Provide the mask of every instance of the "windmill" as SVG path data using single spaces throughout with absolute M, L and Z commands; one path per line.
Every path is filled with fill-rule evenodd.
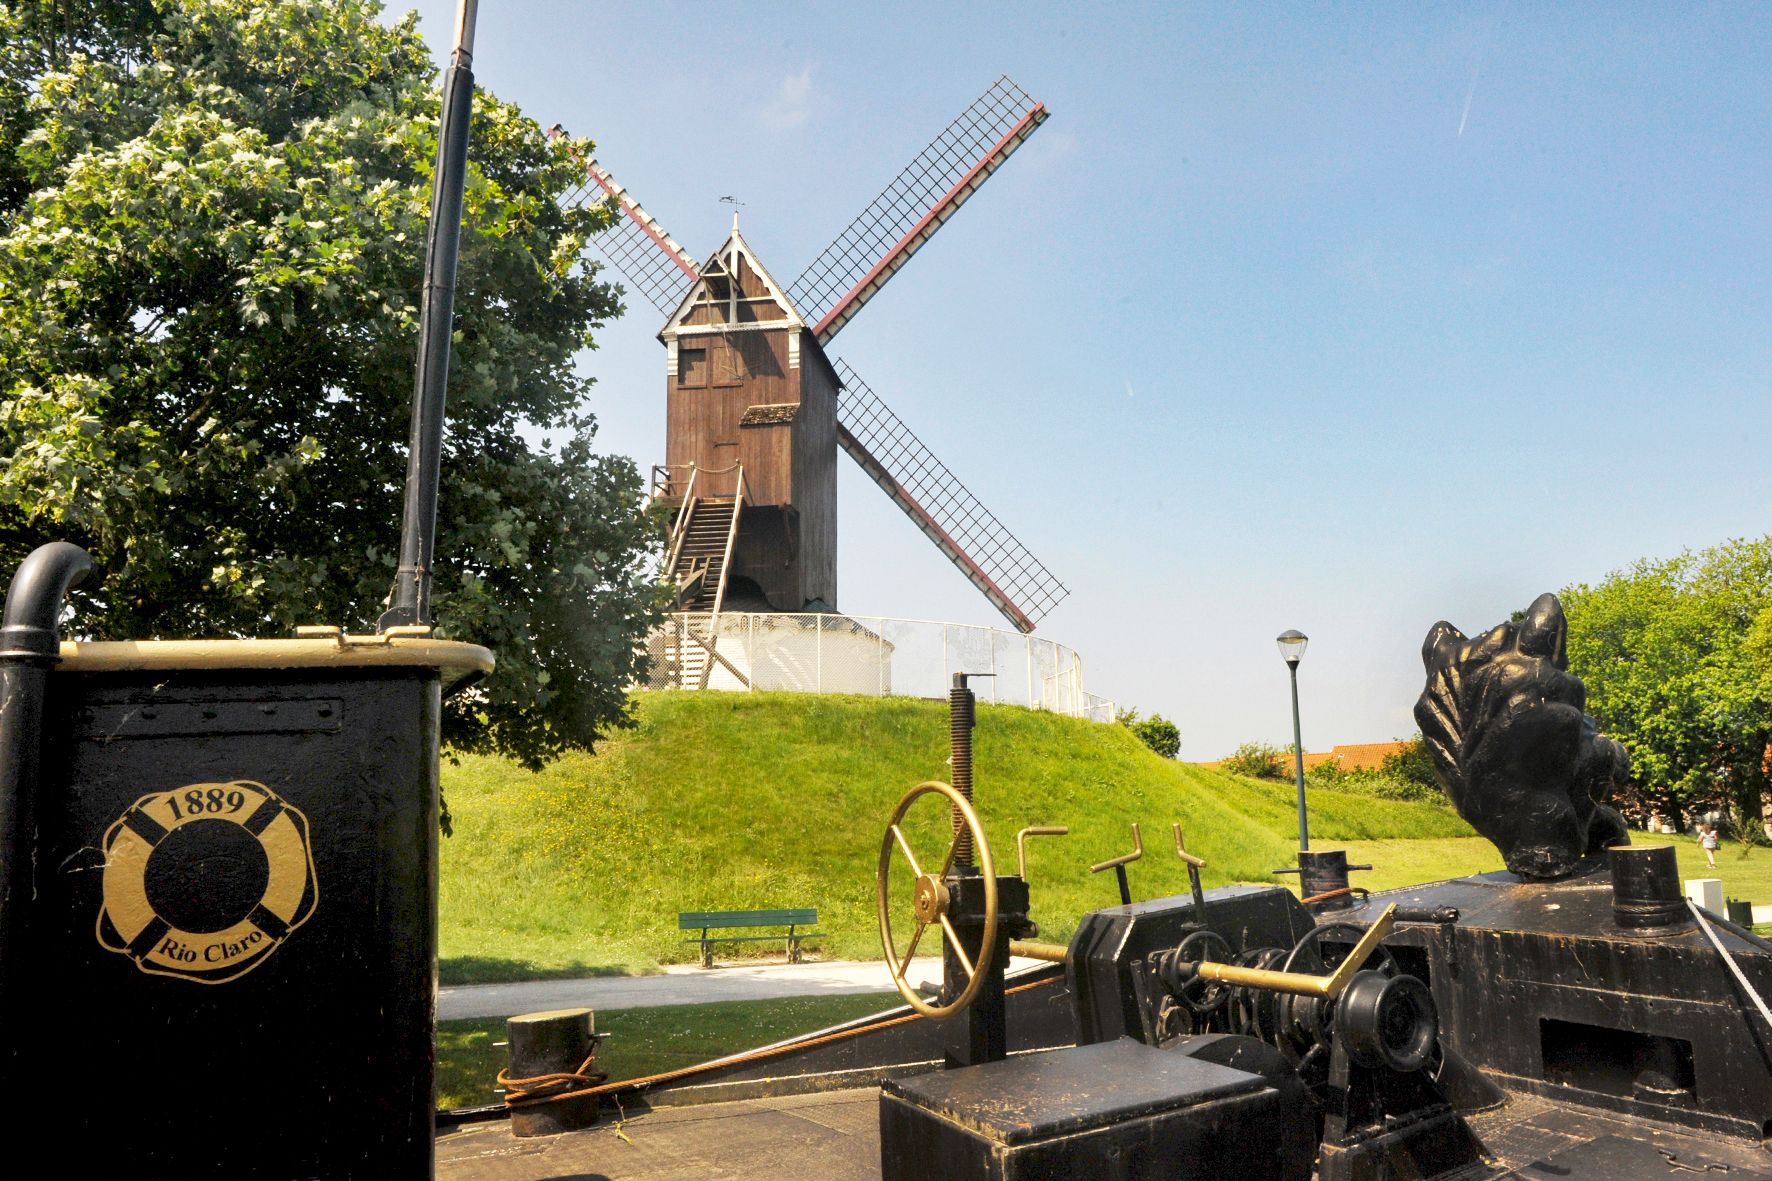
M 999 79 L 926 147 L 790 285 L 778 283 L 742 236 L 736 214 L 729 238 L 700 265 L 595 160 L 585 160 L 586 180 L 566 201 L 612 200 L 625 217 L 592 242 L 630 284 L 668 318 L 658 337 L 667 348 L 667 462 L 654 470 L 654 493 L 677 507 L 667 565 L 683 610 L 719 612 L 732 599 L 762 600 L 771 611 L 836 610 L 836 452 L 841 447 L 1016 628 L 1026 633 L 1069 592 L 843 360 L 827 357 L 826 347 L 845 326 L 1047 117 L 1047 111 L 1006 77 Z

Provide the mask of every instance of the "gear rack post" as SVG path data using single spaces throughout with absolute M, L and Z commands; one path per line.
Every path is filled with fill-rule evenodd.
M 950 1038 L 945 1056 L 946 1067 L 970 1066 L 1002 1060 L 1007 1053 L 1005 974 L 1010 939 L 1026 938 L 1030 932 L 1028 886 L 1021 877 L 999 874 L 996 879 L 1000 920 L 983 966 L 986 981 Z M 957 806 L 952 813 L 958 851 L 946 883 L 950 894 L 950 918 L 973 966 L 980 963 L 984 902 L 983 879 L 974 863 L 971 834 Z M 949 718 L 952 786 L 970 802 L 973 792 L 972 732 L 976 716 L 976 695 L 967 685 L 968 678 L 995 674 L 954 673 L 949 696 Z M 971 972 L 951 942 L 943 941 L 944 983 L 939 1003 L 950 1003 L 965 986 Z

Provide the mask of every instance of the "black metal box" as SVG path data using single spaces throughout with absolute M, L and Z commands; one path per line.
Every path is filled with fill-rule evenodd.
M 1299 1116 L 1293 1103 L 1257 1075 L 1125 1039 L 1009 1059 L 986 1065 L 888 1081 L 881 1086 L 881 1144 L 883 1181 L 1036 1181 L 1041 1178 L 1075 1181 L 1275 1181 L 1283 1175 L 1281 1131 Z
M 50 683 L 37 814 L 37 898 L 32 908 L 26 1015 L 25 1062 L 71 1086 L 52 1089 L 37 1121 L 48 1143 L 65 1143 L 92 1176 L 141 1178 L 429 1178 L 433 1151 L 438 729 L 442 682 L 491 667 L 485 649 L 420 639 L 356 642 L 334 635 L 310 640 L 68 645 Z

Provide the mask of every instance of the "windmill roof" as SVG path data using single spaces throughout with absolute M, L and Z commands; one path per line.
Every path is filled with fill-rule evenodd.
M 660 333 L 661 339 L 665 339 L 684 326 L 684 322 L 707 287 L 710 277 L 724 276 L 736 269 L 736 261 L 742 258 L 751 273 L 762 282 L 766 294 L 784 310 L 785 317 L 761 322 L 773 327 L 805 328 L 806 323 L 790 296 L 763 264 L 741 234 L 735 220 L 733 230 L 726 241 L 712 253 L 700 269 L 700 278 L 689 290 L 669 317 Z

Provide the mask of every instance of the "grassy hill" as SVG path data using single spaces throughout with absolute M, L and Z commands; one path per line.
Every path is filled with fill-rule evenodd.
M 443 768 L 443 785 L 455 819 L 455 836 L 443 843 L 440 923 L 445 979 L 462 980 L 645 970 L 695 956 L 675 928 L 678 910 L 818 906 L 824 956 L 877 959 L 876 865 L 887 818 L 903 793 L 921 780 L 948 778 L 946 704 L 935 701 L 785 694 L 651 693 L 638 697 L 638 728 L 612 735 L 594 756 L 569 756 L 536 775 L 494 758 L 468 757 Z M 1113 874 L 1091 875 L 1088 865 L 1131 850 L 1130 822 L 1142 824 L 1146 857 L 1129 867 L 1135 898 L 1186 891 L 1186 871 L 1173 852 L 1169 823 L 1180 822 L 1190 851 L 1207 859 L 1206 884 L 1274 880 L 1267 871 L 1291 862 L 1296 830 L 1293 789 L 1156 757 L 1123 727 L 981 703 L 975 737 L 975 798 L 1001 873 L 1014 873 L 1014 833 L 1025 825 L 1069 825 L 1072 835 L 1028 842 L 1034 913 L 1045 939 L 1067 940 L 1080 914 L 1118 900 Z M 1446 807 L 1313 790 L 1310 798 L 1313 847 L 1384 838 L 1467 838 L 1471 831 Z M 945 813 L 926 799 L 913 812 L 915 845 L 924 861 L 937 861 L 946 846 Z

